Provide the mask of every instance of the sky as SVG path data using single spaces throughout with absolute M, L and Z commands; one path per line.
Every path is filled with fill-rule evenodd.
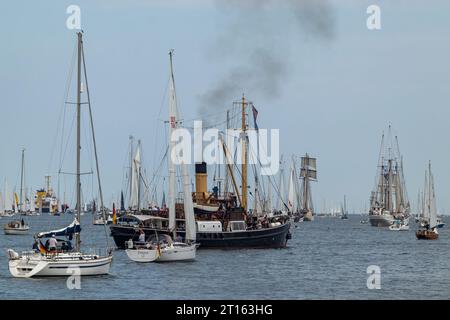
M 242 1 L 198 0 L 178 1 L 121 1 L 117 0 L 73 1 L 17 1 L 0 3 L 0 35 L 2 42 L 0 53 L 0 179 L 2 186 L 6 178 L 11 188 L 19 184 L 21 148 L 26 148 L 26 184 L 33 189 L 43 187 L 45 175 L 51 174 L 56 189 L 62 111 L 64 107 L 66 85 L 76 39 L 75 31 L 66 28 L 66 8 L 72 4 L 80 6 L 86 60 L 105 201 L 118 196 L 123 184 L 123 174 L 126 164 L 129 134 L 142 140 L 144 165 L 151 172 L 159 162 L 160 150 L 157 146 L 164 138 L 164 127 L 161 121 L 167 115 L 168 50 L 175 49 L 174 64 L 178 103 L 185 119 L 209 119 L 206 114 L 219 115 L 244 93 L 257 106 L 259 128 L 280 128 L 280 150 L 287 157 L 307 153 L 318 158 L 318 181 L 312 185 L 316 207 L 339 205 L 346 194 L 349 211 L 360 211 L 367 203 L 373 187 L 382 132 L 391 124 L 404 158 L 404 171 L 410 202 L 415 203 L 424 179 L 424 172 L 430 159 L 434 175 L 438 207 L 441 212 L 450 212 L 450 193 L 449 146 L 450 57 L 450 2 L 435 0 L 432 5 L 425 1 L 338 0 Z M 369 30 L 366 25 L 368 5 L 377 4 L 381 10 L 381 30 Z M 69 145 L 63 170 L 73 171 L 73 153 Z M 83 162 L 83 169 L 88 172 L 92 166 L 92 160 Z M 69 107 L 65 109 L 68 120 L 74 110 Z M 69 190 L 72 177 L 66 176 Z

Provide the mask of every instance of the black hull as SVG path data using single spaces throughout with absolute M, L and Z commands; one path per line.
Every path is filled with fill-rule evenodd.
M 202 233 L 197 233 L 197 237 L 196 242 L 200 244 L 200 248 L 219 248 L 223 249 L 244 248 L 281 248 L 286 247 L 288 239 L 291 237 L 290 230 L 290 224 L 287 223 L 282 225 L 274 227 L 255 230 L 228 232 Z M 114 225 L 110 226 L 111 234 L 117 247 L 124 250 L 126 242 L 131 238 L 134 241 L 138 241 L 140 229 L 144 230 L 146 237 L 153 235 L 157 232 L 159 234 L 168 234 L 168 230 L 160 230 L 149 228 L 144 228 L 127 226 Z M 184 239 L 184 230 L 177 233 Z

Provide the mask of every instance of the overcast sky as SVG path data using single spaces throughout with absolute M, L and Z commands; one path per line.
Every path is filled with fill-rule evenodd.
M 399 139 L 409 197 L 415 204 L 418 190 L 422 185 L 427 164 L 431 159 L 435 178 L 438 208 L 450 212 L 449 128 L 450 114 L 450 3 L 446 1 L 370 1 L 287 1 L 283 3 L 248 1 L 244 4 L 237 1 L 132 1 L 3 1 L 0 5 L 0 35 L 2 42 L 0 53 L 0 134 L 0 176 L 2 187 L 5 177 L 12 188 L 19 183 L 21 147 L 26 149 L 27 184 L 34 189 L 44 186 L 44 175 L 51 174 L 56 189 L 60 138 L 56 137 L 76 38 L 75 31 L 66 29 L 66 8 L 72 3 L 80 6 L 86 58 L 103 182 L 106 201 L 120 192 L 130 133 L 142 140 L 145 165 L 151 171 L 157 161 L 155 139 L 163 139 L 161 119 L 167 115 L 165 99 L 168 76 L 168 49 L 175 48 L 174 66 L 179 104 L 186 119 L 195 119 L 201 113 L 219 114 L 244 92 L 259 110 L 259 128 L 280 128 L 282 154 L 287 155 L 308 153 L 317 157 L 319 181 L 312 186 L 317 209 L 325 202 L 337 205 L 346 193 L 350 211 L 363 209 L 373 187 L 381 135 L 390 123 Z M 381 30 L 367 30 L 367 6 L 377 4 L 381 9 Z M 84 170 L 89 171 L 91 164 L 85 162 Z

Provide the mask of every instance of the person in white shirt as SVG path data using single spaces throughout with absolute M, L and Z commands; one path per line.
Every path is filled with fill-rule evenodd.
M 145 232 L 142 230 L 141 229 L 138 241 L 142 243 L 145 243 Z
M 57 247 L 57 241 L 54 233 L 51 238 L 49 240 L 49 251 L 56 251 Z

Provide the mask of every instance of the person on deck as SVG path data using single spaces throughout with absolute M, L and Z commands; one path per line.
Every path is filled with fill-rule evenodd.
M 140 233 L 138 241 L 141 243 L 145 243 L 145 232 L 142 230 L 140 230 Z
M 57 249 L 57 240 L 55 234 L 53 234 L 51 238 L 49 240 L 49 246 L 48 244 L 49 248 L 49 251 L 56 251 Z

